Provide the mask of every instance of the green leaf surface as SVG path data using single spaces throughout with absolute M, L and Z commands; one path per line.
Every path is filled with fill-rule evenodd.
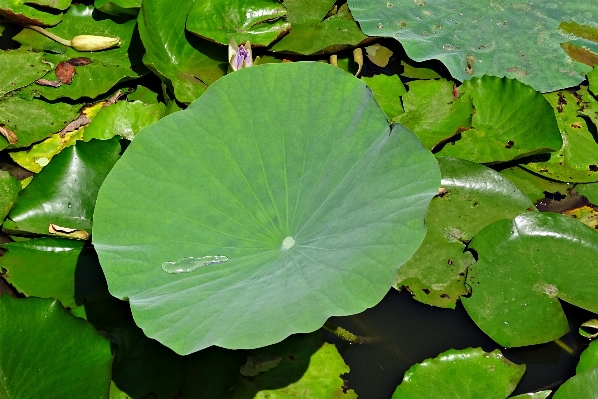
M 130 102 L 126 101 L 121 101 L 103 109 L 85 129 L 83 137 L 86 142 L 92 139 L 106 140 L 118 135 L 131 141 L 141 129 L 158 121 L 165 113 L 165 105 L 160 103 L 152 104 L 145 104 L 139 101 Z
M 587 77 L 589 84 L 589 90 L 596 96 L 598 96 L 598 67 L 595 66 L 592 71 L 588 73 Z
M 380 74 L 370 77 L 362 77 L 361 80 L 365 82 L 372 91 L 375 99 L 385 113 L 389 120 L 404 112 L 400 97 L 406 93 L 406 89 L 398 76 L 396 75 L 389 76 Z
M 505 358 L 498 349 L 488 353 L 479 348 L 469 348 L 462 350 L 451 349 L 432 359 L 427 359 L 422 362 L 411 367 L 405 374 L 402 382 L 394 392 L 392 399 L 428 399 L 432 397 L 441 398 L 477 399 L 504 399 L 514 390 L 525 371 L 525 365 L 518 365 Z
M 58 299 L 66 307 L 73 309 L 87 302 L 102 296 L 106 290 L 106 283 L 101 271 L 95 251 L 83 242 L 59 238 L 43 238 L 2 244 L 2 248 L 8 251 L 0 259 L 0 267 L 7 270 L 6 279 L 20 292 L 28 296 Z
M 438 161 L 442 175 L 441 187 L 447 190 L 445 194 L 434 198 L 431 203 L 426 218 L 427 233 L 423 243 L 413 257 L 399 269 L 393 285 L 398 289 L 404 285 L 418 301 L 437 306 L 454 308 L 459 296 L 466 294 L 465 279 L 467 268 L 475 262 L 470 252 L 465 252 L 466 244 L 483 228 L 494 221 L 505 218 L 513 218 L 528 209 L 533 209 L 533 203 L 516 186 L 496 172 L 484 166 L 460 159 L 439 157 Z
M 71 4 L 71 0 L 36 0 L 32 1 L 24 0 L 0 0 L 0 15 L 8 19 L 21 25 L 29 25 L 52 26 L 58 24 L 62 19 L 62 13 L 58 10 L 65 10 Z
M 544 95 L 552 106 L 563 140 L 563 147 L 555 153 L 536 156 L 530 162 L 520 165 L 524 168 L 550 179 L 571 183 L 576 182 L 593 182 L 598 181 L 598 170 L 592 171 L 591 165 L 596 165 L 598 161 L 598 143 L 588 128 L 586 120 L 578 115 L 581 106 L 578 99 L 569 91 L 561 91 Z
M 322 63 L 265 64 L 237 71 L 220 80 L 187 109 L 166 117 L 148 127 L 135 139 L 100 190 L 95 214 L 94 241 L 113 296 L 129 298 L 134 317 L 146 334 L 184 355 L 212 345 L 231 348 L 253 348 L 277 342 L 293 333 L 317 330 L 330 315 L 354 314 L 376 304 L 386 294 L 398 267 L 411 257 L 425 236 L 424 214 L 439 185 L 439 171 L 434 158 L 409 131 L 396 124 L 392 129 L 366 85 L 338 68 Z M 166 273 L 162 267 L 189 260 L 205 265 L 192 272 Z M 228 259 L 205 262 L 216 257 Z
M 357 45 L 366 38 L 351 15 L 347 5 L 340 6 L 337 13 L 327 17 L 327 14 L 334 4 L 335 0 L 287 0 L 283 3 L 289 11 L 288 19 L 291 24 L 291 31 L 279 41 L 274 44 L 270 49 L 277 52 L 289 52 L 307 55 L 316 54 L 333 53 Z
M 590 267 L 588 260 L 598 258 L 598 232 L 569 217 L 553 213 L 526 213 L 512 220 L 500 220 L 484 228 L 468 246 L 478 252 L 479 261 L 469 269 L 467 280 L 473 291 L 470 298 L 462 298 L 463 304 L 469 315 L 480 328 L 501 346 L 512 347 L 545 343 L 559 338 L 568 331 L 568 324 L 558 299 L 594 312 L 598 311 L 598 299 L 595 294 L 598 287 L 598 269 Z
M 144 64 L 160 77 L 165 82 L 169 84 L 178 100 L 184 103 L 190 103 L 201 95 L 211 83 L 224 75 L 228 68 L 227 51 L 226 47 L 217 45 L 185 33 L 185 26 L 188 12 L 194 0 L 183 0 L 175 2 L 168 0 L 154 0 L 143 3 L 138 19 L 139 32 L 147 53 L 143 57 Z
M 22 49 L 17 50 L 5 51 L 0 50 L 0 61 L 2 68 L 0 71 L 0 96 L 28 85 L 37 79 L 42 77 L 51 69 L 49 65 L 42 62 L 44 59 L 44 55 Z
M 553 399 L 594 399 L 598 398 L 598 392 L 595 387 L 598 386 L 598 367 L 595 367 L 580 373 L 566 381 L 554 394 Z
M 596 205 L 598 205 L 598 183 L 593 183 L 589 184 L 579 184 L 575 186 L 575 189 L 579 194 L 587 197 L 589 201 Z
M 457 3 L 448 8 L 443 2 L 421 1 L 349 0 L 349 6 L 364 33 L 370 36 L 386 36 L 396 38 L 403 46 L 408 56 L 415 61 L 435 59 L 440 60 L 457 80 L 464 81 L 473 76 L 491 75 L 501 77 L 516 78 L 542 92 L 547 92 L 578 85 L 591 67 L 575 61 L 561 48 L 561 43 L 571 40 L 579 46 L 590 46 L 592 42 L 559 30 L 560 22 L 572 20 L 581 24 L 595 26 L 595 20 L 591 16 L 595 7 L 584 0 L 569 1 L 566 8 L 559 7 L 553 3 L 528 1 L 516 2 L 501 0 L 491 3 L 469 1 Z M 467 68 L 467 56 L 473 56 L 472 68 Z
M 543 198 L 549 193 L 567 195 L 567 190 L 571 188 L 572 184 L 546 179 L 518 166 L 512 166 L 514 167 L 504 169 L 499 172 L 503 177 L 508 179 L 514 184 L 534 202 L 534 203 Z
M 16 200 L 19 192 L 21 189 L 21 185 L 19 181 L 18 181 L 6 171 L 0 171 L 0 220 L 3 222 Z
M 462 129 L 468 129 L 471 125 L 473 109 L 471 97 L 465 96 L 455 98 L 453 94 L 453 82 L 442 80 L 429 80 L 415 81 L 408 83 L 409 91 L 402 97 L 405 113 L 392 120 L 403 124 L 418 136 L 426 148 L 431 149 L 453 137 Z
M 253 377 L 247 377 L 239 376 L 236 385 L 231 391 L 228 397 L 232 399 L 238 399 L 253 398 L 258 399 L 317 398 L 325 399 L 339 398 L 354 399 L 358 397 L 352 389 L 343 394 L 343 380 L 340 376 L 349 372 L 349 368 L 345 363 L 334 345 L 324 342 L 322 332 L 317 333 L 291 336 L 278 344 L 248 352 L 248 359 L 264 357 L 281 359 L 276 366 Z
M 106 176 L 120 156 L 121 148 L 118 138 L 107 141 L 94 140 L 87 143 L 81 142 L 65 149 L 59 154 L 53 158 L 49 165 L 42 170 L 20 194 L 5 223 L 4 228 L 16 232 L 25 232 L 45 235 L 49 235 L 49 227 L 51 223 L 62 227 L 71 229 L 84 230 L 91 234 L 93 212 L 98 191 Z
M 8 148 L 20 148 L 27 147 L 34 143 L 42 140 L 60 131 L 72 121 L 78 117 L 81 104 L 77 104 L 73 105 L 59 102 L 52 103 L 35 99 L 28 101 L 16 96 L 12 96 L 0 101 L 0 124 L 14 132 L 18 139 L 18 143 L 8 146 Z
M 423 62 L 419 63 L 407 58 L 400 61 L 403 68 L 401 75 L 407 78 L 416 79 L 438 79 L 442 77 L 436 69 L 438 69 L 434 63 L 430 62 Z
M 513 79 L 486 76 L 465 81 L 459 88 L 460 96 L 470 96 L 476 111 L 472 118 L 472 128 L 461 133 L 461 138 L 453 144 L 446 144 L 438 154 L 460 158 L 480 163 L 504 162 L 536 154 L 559 150 L 563 144 L 557 123 L 549 102 L 531 87 Z
M 126 98 L 130 101 L 140 101 L 147 104 L 154 104 L 158 103 L 158 93 L 147 87 L 146 86 L 138 85 L 133 93 L 128 94 Z
M 95 0 L 94 5 L 97 9 L 103 12 L 113 15 L 137 15 L 141 6 L 142 0 Z
M 543 391 L 538 391 L 536 392 L 523 394 L 511 397 L 511 399 L 545 399 L 553 392 L 549 390 L 545 390 Z
M 90 398 L 99 399 L 108 398 L 112 357 L 109 341 L 104 338 L 90 325 L 85 321 L 75 317 L 64 310 L 59 301 L 39 298 L 16 299 L 3 294 L 0 298 L 0 367 L 0 396 L 7 399 L 56 398 Z
M 231 37 L 239 44 L 248 41 L 257 46 L 267 46 L 288 31 L 291 25 L 286 19 L 287 9 L 276 0 L 205 0 L 200 2 L 194 2 L 187 17 L 186 28 L 191 32 L 206 39 L 228 46 Z
M 141 62 L 141 58 L 143 47 L 136 33 L 136 19 L 114 19 L 90 6 L 80 4 L 71 6 L 65 15 L 62 23 L 48 31 L 69 40 L 78 35 L 94 35 L 120 38 L 121 42 L 119 46 L 108 50 L 93 52 L 79 52 L 69 47 L 63 54 L 47 54 L 46 59 L 54 64 L 74 58 L 83 57 L 89 58 L 93 61 L 89 65 L 75 67 L 76 73 L 70 85 L 64 84 L 59 87 L 33 85 L 25 89 L 25 93 L 29 93 L 53 100 L 64 97 L 78 99 L 83 97 L 92 98 L 107 92 L 118 83 L 138 77 L 146 72 Z M 45 48 L 50 39 L 37 32 L 21 37 L 21 43 Z M 50 70 L 43 78 L 50 80 L 57 80 L 55 72 Z
M 579 361 L 576 368 L 576 373 L 579 374 L 587 370 L 598 367 L 598 341 L 592 341 L 588 347 L 581 353 Z

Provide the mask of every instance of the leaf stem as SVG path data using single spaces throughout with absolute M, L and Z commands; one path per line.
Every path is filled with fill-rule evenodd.
M 71 47 L 71 41 L 60 37 L 38 26 L 32 25 L 30 25 L 26 27 L 34 30 L 44 35 L 57 42 L 66 46 Z
M 358 336 L 339 326 L 334 324 L 327 320 L 322 328 L 332 333 L 342 339 L 348 342 L 358 344 L 366 344 L 371 343 L 371 338 Z

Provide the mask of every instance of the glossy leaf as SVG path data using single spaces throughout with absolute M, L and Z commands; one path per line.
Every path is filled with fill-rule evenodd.
M 563 147 L 555 153 L 534 157 L 532 161 L 521 165 L 522 167 L 547 178 L 570 183 L 577 182 L 593 182 L 598 181 L 598 165 L 595 172 L 591 166 L 598 163 L 598 144 L 589 130 L 586 121 L 577 114 L 581 107 L 577 98 L 567 90 L 553 93 L 546 94 L 545 98 L 551 103 L 563 140 Z
M 376 75 L 372 77 L 363 77 L 361 78 L 368 86 L 372 91 L 375 99 L 385 113 L 389 120 L 404 112 L 400 97 L 406 93 L 406 89 L 398 76 Z
M 174 2 L 167 0 L 154 0 L 143 3 L 138 19 L 138 28 L 146 53 L 143 58 L 143 63 L 172 88 L 177 99 L 184 103 L 190 103 L 201 95 L 211 83 L 224 75 L 228 68 L 227 52 L 226 48 L 206 41 L 185 33 L 185 25 L 188 13 L 194 0 L 183 0 Z
M 595 367 L 580 373 L 566 381 L 554 394 L 553 399 L 578 399 L 582 398 L 587 399 L 594 399 L 598 398 L 598 392 L 595 387 L 598 386 L 598 367 Z
M 417 135 L 425 147 L 430 150 L 471 126 L 472 114 L 474 110 L 471 98 L 467 96 L 455 98 L 453 92 L 453 83 L 444 79 L 440 80 L 416 81 L 408 83 L 409 90 L 402 98 L 406 112 L 393 120 L 403 124 Z
M 5 51 L 0 50 L 0 62 L 3 66 L 0 72 L 0 96 L 11 91 L 16 90 L 30 84 L 45 74 L 51 69 L 49 65 L 42 62 L 45 57 L 41 54 L 21 49 L 19 50 Z
M 32 1 L 24 0 L 0 0 L 0 14 L 8 19 L 21 25 L 31 25 L 52 26 L 58 24 L 62 19 L 62 14 L 57 10 L 66 10 L 69 6 L 72 0 L 36 0 Z
M 413 366 L 406 372 L 402 382 L 394 392 L 392 399 L 427 399 L 432 397 L 445 398 L 475 399 L 479 398 L 492 399 L 504 399 L 514 390 L 525 371 L 525 365 L 518 365 L 509 361 L 497 350 L 487 353 L 480 348 L 470 348 L 463 350 L 450 349 L 433 359 L 427 359 L 420 363 Z
M 58 88 L 33 84 L 24 91 L 51 100 L 64 97 L 78 99 L 83 97 L 94 98 L 106 92 L 118 83 L 137 77 L 147 72 L 141 63 L 141 54 L 142 46 L 135 32 L 136 21 L 132 19 L 121 21 L 114 20 L 90 6 L 79 4 L 70 7 L 61 24 L 47 30 L 69 40 L 78 35 L 85 34 L 120 38 L 121 42 L 119 46 L 108 50 L 92 52 L 79 52 L 69 47 L 63 54 L 49 54 L 45 57 L 54 64 L 74 58 L 85 57 L 92 59 L 91 64 L 76 67 L 76 73 L 70 85 L 63 84 Z M 36 32 L 21 38 L 21 43 L 43 47 L 52 40 Z M 55 71 L 51 71 L 44 77 L 49 80 L 56 80 Z
M 9 148 L 20 148 L 27 147 L 34 143 L 42 140 L 60 131 L 69 123 L 78 117 L 81 104 L 76 105 L 72 105 L 64 103 L 51 103 L 44 101 L 35 99 L 28 101 L 16 96 L 12 96 L 0 101 L 0 124 L 14 132 L 18 139 L 17 143 L 9 146 Z
M 556 213 L 526 213 L 512 220 L 500 220 L 484 228 L 468 246 L 478 252 L 479 261 L 468 270 L 467 282 L 472 288 L 471 298 L 462 298 L 463 305 L 474 322 L 487 334 L 502 346 L 512 347 L 544 343 L 557 339 L 568 331 L 568 324 L 558 299 L 594 312 L 598 311 L 598 299 L 595 294 L 598 287 L 598 269 L 590 267 L 588 261 L 598 256 L 598 232 L 575 220 Z
M 154 123 L 164 116 L 165 110 L 165 105 L 160 103 L 152 104 L 145 104 L 139 101 L 130 102 L 124 101 L 120 101 L 115 104 L 105 108 L 100 112 L 89 126 L 85 128 L 84 135 L 84 140 L 88 141 L 94 138 L 102 140 L 106 140 L 118 135 L 131 141 L 141 129 Z
M 539 200 L 546 197 L 546 193 L 559 194 L 563 196 L 567 195 L 567 190 L 573 187 L 571 184 L 546 179 L 518 166 L 504 169 L 499 172 L 504 177 L 508 179 L 530 198 L 534 203 Z
M 327 16 L 334 4 L 335 0 L 286 0 L 283 4 L 289 11 L 288 20 L 291 24 L 291 31 L 279 41 L 274 44 L 270 49 L 277 52 L 288 52 L 306 55 L 313 54 L 333 53 L 358 44 L 366 38 L 353 19 L 347 5 L 341 6 L 335 14 Z
M 476 113 L 472 116 L 472 128 L 461 133 L 461 138 L 454 143 L 446 144 L 439 153 L 444 156 L 457 157 L 480 163 L 504 162 L 536 154 L 557 151 L 563 144 L 557 123 L 550 105 L 538 92 L 517 80 L 490 76 L 465 81 L 459 88 L 460 96 L 471 96 Z
M 3 244 L 2 248 L 7 251 L 0 259 L 0 267 L 7 270 L 6 278 L 19 292 L 29 296 L 58 299 L 66 307 L 73 309 L 90 301 L 102 296 L 106 290 L 105 280 L 101 272 L 95 251 L 83 242 L 79 241 L 56 238 L 43 238 Z
M 36 298 L 14 299 L 7 295 L 1 295 L 0 300 L 0 388 L 3 397 L 9 399 L 25 399 L 50 397 L 63 398 L 108 398 L 112 357 L 110 343 L 85 321 L 75 317 L 65 311 L 57 300 Z
M 94 5 L 97 9 L 103 12 L 114 15 L 137 15 L 139 11 L 142 1 L 140 0 L 95 0 Z
M 278 342 L 293 333 L 317 330 L 329 316 L 357 313 L 379 302 L 389 289 L 397 268 L 415 252 L 425 233 L 423 217 L 440 181 L 435 159 L 409 131 L 396 124 L 392 129 L 364 83 L 333 66 L 320 63 L 265 64 L 236 71 L 219 81 L 187 109 L 166 117 L 137 136 L 100 190 L 94 220 L 94 241 L 113 296 L 128 297 L 136 320 L 146 334 L 184 355 L 212 345 L 231 348 L 251 348 Z M 199 258 L 221 256 L 229 259 L 185 273 L 165 273 L 163 265 L 187 258 Z M 292 283 L 293 290 L 280 289 Z
M 407 58 L 400 61 L 403 68 L 401 75 L 402 76 L 413 79 L 437 79 L 442 78 L 441 74 L 436 71 L 439 69 L 437 65 L 434 65 L 434 63 L 429 61 L 419 63 Z M 441 63 L 440 66 L 444 66 Z
M 273 0 L 208 0 L 199 2 L 194 2 L 188 14 L 186 27 L 190 32 L 217 43 L 228 45 L 232 37 L 239 44 L 249 41 L 256 46 L 267 46 L 275 40 L 285 34 L 290 28 L 290 23 L 286 21 L 287 9 L 277 1 Z
M 536 392 L 523 394 L 511 397 L 511 399 L 545 399 L 553 392 L 549 390 L 545 390 L 543 391 L 538 391 Z
M 514 3 L 506 1 L 499 1 L 490 6 L 486 3 L 471 1 L 457 3 L 450 7 L 441 2 L 427 1 L 409 1 L 405 2 L 389 1 L 349 0 L 349 6 L 364 33 L 370 36 L 384 36 L 396 38 L 403 46 L 408 56 L 415 61 L 438 59 L 447 67 L 453 77 L 460 81 L 484 75 L 515 78 L 542 92 L 547 92 L 578 85 L 590 69 L 587 65 L 574 61 L 560 46 L 569 38 L 580 46 L 591 45 L 589 41 L 572 34 L 567 35 L 559 29 L 562 21 L 575 21 L 581 24 L 593 26 L 595 22 L 592 18 L 593 6 L 582 0 L 570 1 L 566 9 L 550 3 L 525 1 Z M 468 57 L 473 60 L 468 68 Z
M 582 352 L 580 356 L 580 360 L 576 368 L 576 373 L 578 374 L 590 369 L 594 368 L 598 368 L 598 341 L 592 341 L 588 347 Z
M 512 218 L 529 209 L 533 209 L 533 204 L 516 186 L 496 172 L 484 166 L 460 159 L 438 157 L 442 177 L 441 186 L 446 192 L 434 198 L 426 216 L 427 236 L 414 256 L 399 269 L 393 285 L 399 290 L 404 285 L 418 301 L 437 306 L 454 308 L 459 296 L 466 294 L 465 279 L 467 268 L 475 262 L 470 252 L 465 252 L 466 245 L 479 231 L 494 221 L 505 218 Z
M 580 184 L 575 186 L 575 189 L 579 194 L 587 197 L 589 201 L 596 205 L 598 205 L 598 183 L 594 183 L 590 184 Z
M 16 200 L 19 192 L 21 190 L 21 186 L 20 182 L 15 179 L 9 172 L 5 171 L 0 171 L 0 220 L 3 222 Z
M 48 166 L 44 168 L 20 194 L 5 223 L 4 228 L 14 232 L 25 232 L 45 235 L 49 235 L 49 227 L 51 223 L 65 228 L 84 230 L 91 235 L 93 212 L 98 191 L 104 179 L 120 156 L 121 148 L 118 138 L 107 141 L 94 140 L 87 143 L 80 142 L 73 146 L 67 148 L 57 155 Z
M 589 90 L 596 96 L 598 96 L 598 68 L 594 67 L 592 71 L 588 73 L 587 77 L 589 84 Z

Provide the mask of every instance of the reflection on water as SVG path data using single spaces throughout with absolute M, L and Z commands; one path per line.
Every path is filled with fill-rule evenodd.
M 577 329 L 580 324 L 597 315 L 563 303 L 563 307 L 568 317 L 571 331 L 560 340 L 575 351 L 571 355 L 555 343 L 550 343 L 528 347 L 509 349 L 500 347 L 480 330 L 469 317 L 459 302 L 455 310 L 432 307 L 413 300 L 408 292 L 391 289 L 378 305 L 358 315 L 331 318 L 330 321 L 358 335 L 373 337 L 375 342 L 370 345 L 352 345 L 338 339 L 330 334 L 330 342 L 335 342 L 351 371 L 345 378 L 348 382 L 348 387 L 355 390 L 360 399 L 389 399 L 409 367 L 428 358 L 433 358 L 450 348 L 463 349 L 470 347 L 480 347 L 487 351 L 498 349 L 511 361 L 528 366 L 526 372 L 514 394 L 526 393 L 543 389 L 554 389 L 567 379 L 574 375 L 580 352 L 589 344 L 588 340 L 578 336 Z

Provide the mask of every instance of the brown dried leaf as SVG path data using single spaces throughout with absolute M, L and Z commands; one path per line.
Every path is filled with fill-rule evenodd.
M 107 100 L 105 101 L 103 106 L 106 107 L 107 107 L 116 103 L 122 94 L 122 92 L 119 88 L 119 90 Z
M 81 114 L 77 119 L 71 122 L 60 132 L 60 136 L 63 137 L 68 133 L 80 128 L 82 126 L 89 124 L 91 121 L 85 114 Z
M 75 66 L 84 66 L 89 64 L 93 62 L 92 61 L 90 58 L 84 57 L 76 57 L 78 58 L 73 58 L 68 60 L 67 62 L 72 65 Z
M 2 125 L 0 125 L 0 134 L 6 138 L 10 145 L 15 144 L 19 141 L 16 135 L 16 134 Z
M 36 80 L 36 83 L 40 85 L 47 86 L 56 87 L 60 87 L 62 84 L 62 82 L 60 81 L 46 80 L 48 79 L 39 78 L 41 79 Z
M 49 224 L 49 233 L 68 238 L 74 238 L 78 239 L 87 240 L 90 236 L 90 234 L 84 230 L 79 230 L 60 226 L 53 224 Z
M 73 77 L 76 71 L 74 66 L 67 62 L 60 62 L 57 66 L 55 70 L 56 75 L 61 82 L 70 85 Z

